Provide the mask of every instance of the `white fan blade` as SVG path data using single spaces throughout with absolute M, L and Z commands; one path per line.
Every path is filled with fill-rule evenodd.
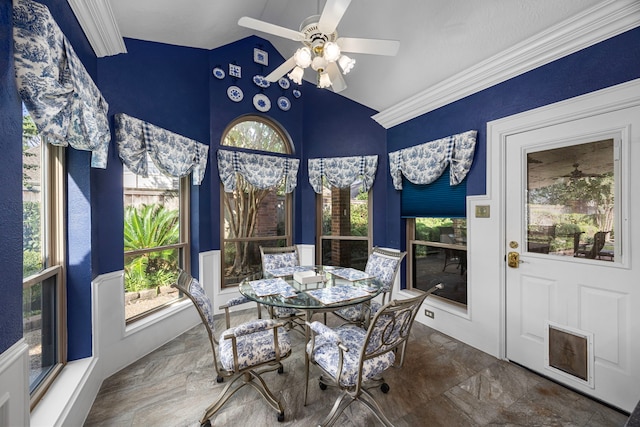
M 343 16 L 351 1 L 352 0 L 327 0 L 318 23 L 318 29 L 325 34 L 330 34 L 334 32 Z
M 300 32 L 276 25 L 245 16 L 240 18 L 238 22 L 238 25 L 248 28 L 289 39 L 296 41 L 300 41 L 304 40 L 304 34 Z
M 268 75 L 266 76 L 266 80 L 273 83 L 278 81 L 282 77 L 289 71 L 295 67 L 296 65 L 295 59 L 292 57 L 286 61 L 274 70 Z
M 341 51 L 346 52 L 370 54 L 390 56 L 395 56 L 399 50 L 400 42 L 395 40 L 368 39 L 360 38 L 351 38 L 341 37 L 337 39 L 337 43 L 340 47 Z
M 335 62 L 333 62 L 328 64 L 327 68 L 327 72 L 332 84 L 332 88 L 335 93 L 341 92 L 343 90 L 347 87 L 346 83 L 340 70 Z

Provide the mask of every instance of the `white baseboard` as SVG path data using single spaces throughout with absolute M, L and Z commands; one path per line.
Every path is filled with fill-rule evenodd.
M 28 377 L 28 346 L 25 340 L 21 339 L 0 355 L 0 426 L 25 426 L 29 424 L 29 409 L 30 405 Z

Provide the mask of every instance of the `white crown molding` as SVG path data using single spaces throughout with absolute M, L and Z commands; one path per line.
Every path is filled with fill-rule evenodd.
M 636 0 L 607 0 L 508 49 L 397 104 L 372 116 L 373 119 L 387 129 L 497 84 L 622 33 L 640 25 L 640 2 Z
M 67 0 L 80 24 L 97 57 L 102 57 L 114 55 L 127 52 L 124 42 L 111 8 L 109 0 Z

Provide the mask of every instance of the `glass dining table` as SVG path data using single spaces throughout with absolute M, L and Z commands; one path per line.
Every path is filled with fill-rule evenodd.
M 382 292 L 383 283 L 375 277 L 362 271 L 350 268 L 327 266 L 294 266 L 265 271 L 262 279 L 252 280 L 248 278 L 242 281 L 239 286 L 240 293 L 249 299 L 261 304 L 270 306 L 296 309 L 305 313 L 305 321 L 310 323 L 313 315 L 319 313 L 326 313 L 352 305 L 363 304 L 364 311 L 372 299 Z M 305 343 L 309 340 L 310 333 L 308 325 L 305 329 Z M 307 370 L 309 362 L 308 356 L 305 350 L 305 362 Z M 307 391 L 305 389 L 305 402 Z

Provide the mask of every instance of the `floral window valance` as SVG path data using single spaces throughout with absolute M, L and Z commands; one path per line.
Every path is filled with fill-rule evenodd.
M 440 177 L 448 165 L 450 166 L 450 185 L 458 185 L 463 181 L 470 169 L 473 161 L 477 131 L 473 130 L 415 146 L 389 153 L 390 171 L 395 189 L 402 190 L 402 174 L 413 184 L 430 184 Z
M 119 155 L 125 165 L 133 172 L 144 177 L 148 177 L 147 153 L 158 169 L 169 176 L 182 177 L 192 172 L 192 181 L 194 185 L 200 185 L 203 179 L 207 164 L 209 147 L 206 145 L 133 117 L 121 113 L 114 116 L 116 142 L 118 147 Z
M 236 188 L 236 173 L 241 175 L 253 186 L 260 189 L 266 189 L 274 187 L 283 179 L 285 180 L 285 193 L 291 193 L 297 186 L 297 174 L 299 166 L 299 159 L 265 155 L 234 151 L 224 150 L 220 149 L 217 154 L 219 174 L 224 187 L 225 192 L 233 192 Z
M 378 155 L 366 156 L 342 157 L 309 159 L 308 163 L 309 171 L 309 180 L 312 187 L 316 193 L 322 193 L 322 176 L 326 178 L 330 185 L 340 188 L 346 188 L 361 179 L 363 191 L 368 191 L 373 185 L 377 168 L 378 159 Z
M 92 151 L 91 167 L 106 168 L 109 143 L 111 138 L 107 116 L 108 105 L 76 54 L 71 45 L 57 25 L 46 6 L 31 0 L 13 0 L 13 13 L 14 59 L 17 85 L 20 95 L 40 134 L 46 137 L 49 143 L 64 146 L 71 145 L 74 149 Z

